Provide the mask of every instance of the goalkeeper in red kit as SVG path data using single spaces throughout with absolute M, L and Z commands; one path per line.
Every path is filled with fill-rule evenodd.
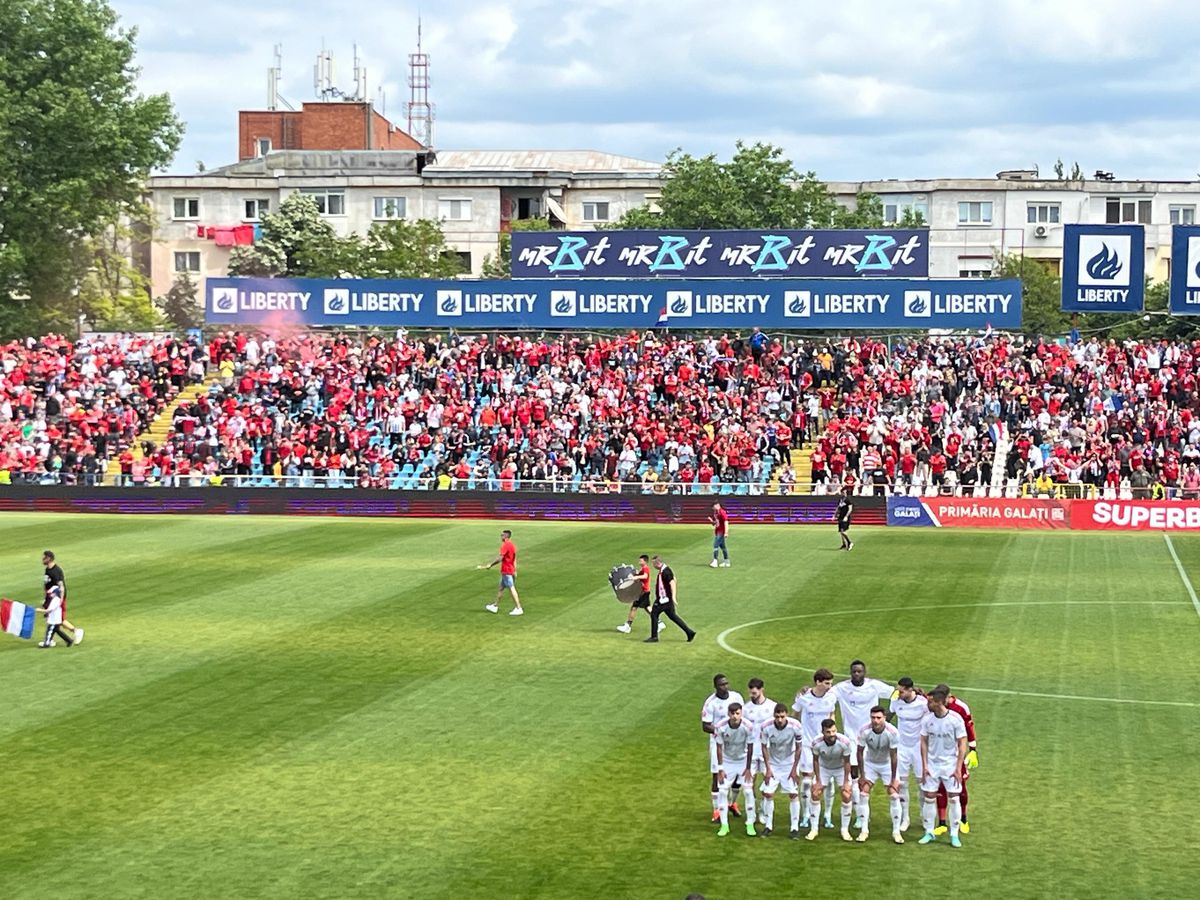
M 968 800 L 967 781 L 970 776 L 970 770 L 978 767 L 978 760 L 975 728 L 969 707 L 960 698 L 950 695 L 946 704 L 948 709 L 959 714 L 964 721 L 968 740 L 968 751 L 965 758 L 961 775 L 962 792 L 960 796 L 961 816 L 960 833 L 968 834 L 967 806 Z M 948 831 L 947 818 L 947 796 L 944 786 L 940 786 L 937 798 L 938 823 L 934 831 L 934 835 L 942 835 Z M 944 683 L 933 690 L 950 690 Z

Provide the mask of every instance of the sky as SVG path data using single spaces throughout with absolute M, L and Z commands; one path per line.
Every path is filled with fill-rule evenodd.
M 1200 3 L 1159 0 L 943 0 L 806 2 L 647 0 L 426 0 L 421 15 L 436 114 L 434 146 L 441 149 L 593 149 L 660 162 L 672 149 L 729 158 L 737 140 L 778 143 L 797 166 L 827 180 L 992 176 L 1001 169 L 1038 167 L 1049 176 L 1056 158 L 1127 179 L 1193 180 L 1200 177 L 1200 53 Z M 418 5 L 404 0 L 341 0 L 337 3 L 207 0 L 200 15 L 194 0 L 110 0 L 125 26 L 137 26 L 141 90 L 169 93 L 188 130 L 171 172 L 187 173 L 236 161 L 237 111 L 266 107 L 267 73 L 276 43 L 283 46 L 281 94 L 294 104 L 314 100 L 313 65 L 323 43 L 335 56 L 335 85 L 351 91 L 354 43 L 367 69 L 369 97 L 385 91 L 387 116 L 403 127 L 408 55 L 416 45 Z

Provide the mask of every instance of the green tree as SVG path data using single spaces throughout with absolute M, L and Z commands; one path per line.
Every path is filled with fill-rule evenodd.
M 906 207 L 903 212 L 900 219 L 895 225 L 899 228 L 910 229 L 927 228 L 929 227 L 924 215 L 921 211 L 911 207 Z
M 202 311 L 197 299 L 197 285 L 186 272 L 177 276 L 167 293 L 157 300 L 157 304 L 167 322 L 179 331 L 200 327 L 203 323 Z
M 883 219 L 884 213 L 882 200 L 879 196 L 869 192 L 857 194 L 855 207 L 851 209 L 838 204 L 833 214 L 833 226 L 837 228 L 859 229 L 870 228 L 881 228 L 884 223 Z
M 336 268 L 346 255 L 332 227 L 321 215 L 315 198 L 298 191 L 285 198 L 277 212 L 264 214 L 261 224 L 261 239 L 252 245 L 235 247 L 230 255 L 228 273 L 232 276 L 272 277 L 316 277 L 336 274 Z
M 462 274 L 462 263 L 457 254 L 447 247 L 445 237 L 438 222 L 426 220 L 412 222 L 398 220 L 373 224 L 366 238 L 364 248 L 364 259 L 358 273 L 361 277 L 378 278 L 452 278 Z
M 1043 261 L 1014 254 L 998 258 L 994 276 L 1001 278 L 1020 278 L 1023 285 L 1023 305 L 1022 330 L 1027 334 L 1059 335 L 1068 333 L 1072 326 L 1071 314 L 1061 311 L 1062 282 L 1055 268 Z
M 148 173 L 171 162 L 184 131 L 166 95 L 145 96 L 136 92 L 135 30 L 120 28 L 116 15 L 105 0 L 0 0 L 0 275 L 0 330 L 8 334 L 35 333 L 75 316 L 89 266 L 95 261 L 95 243 L 136 205 Z
M 512 241 L 510 233 L 501 233 L 498 248 L 498 254 L 494 256 L 490 254 L 485 258 L 482 267 L 482 276 L 487 279 L 511 279 L 511 255 Z M 521 231 L 542 232 L 552 230 L 548 220 L 539 218 L 531 218 L 511 221 L 511 231 Z
M 861 194 L 852 210 L 841 205 L 812 171 L 800 173 L 779 147 L 762 143 L 747 145 L 739 140 L 733 158 L 725 164 L 714 155 L 695 157 L 676 149 L 664 161 L 661 197 L 657 202 L 662 213 L 652 213 L 646 205 L 629 211 L 612 225 L 616 228 L 726 229 L 864 227 L 877 227 L 882 224 L 882 206 L 877 198 Z
M 82 240 L 81 246 L 87 255 L 86 266 L 78 291 L 78 311 L 93 329 L 104 331 L 144 331 L 157 329 L 162 320 L 151 299 L 148 279 L 132 262 L 131 248 L 136 236 L 135 226 L 125 221 L 107 228 L 103 234 Z M 134 209 L 139 218 L 149 214 L 143 204 Z

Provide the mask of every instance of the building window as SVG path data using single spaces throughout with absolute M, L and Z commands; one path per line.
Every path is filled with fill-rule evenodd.
M 173 219 L 178 220 L 194 220 L 199 218 L 199 206 L 200 202 L 198 197 L 173 197 Z
M 1109 197 L 1106 201 L 1106 224 L 1151 224 L 1151 200 L 1127 199 L 1116 197 Z
M 262 217 L 270 212 L 270 199 L 246 199 L 244 202 L 244 221 L 259 221 Z
M 472 217 L 470 199 L 452 198 L 439 198 L 439 219 L 454 221 L 469 221 Z
M 1050 204 L 1042 203 L 1027 203 L 1027 224 L 1058 224 L 1060 220 L 1060 204 L 1054 203 Z
M 960 263 L 958 278 L 989 278 L 992 273 L 990 268 L 963 268 L 964 263 Z
M 592 201 L 582 203 L 583 217 L 584 222 L 605 222 L 609 221 L 609 211 L 610 205 L 608 201 Z
M 406 217 L 406 197 L 373 197 L 373 218 L 377 220 L 396 219 L 402 219 Z
M 1195 224 L 1195 206 L 1191 205 L 1173 205 L 1169 206 L 1170 225 L 1185 225 L 1190 226 Z
M 993 203 L 989 201 L 973 202 L 959 202 L 958 207 L 959 212 L 958 217 L 959 224 L 975 225 L 982 224 L 990 224 L 992 220 L 992 213 Z
M 302 192 L 314 199 L 320 214 L 328 216 L 340 216 L 345 215 L 345 194 L 343 190 L 337 189 L 315 189 Z
M 928 202 L 896 201 L 894 202 L 884 202 L 884 224 L 894 224 L 903 220 L 906 215 L 919 216 L 922 221 L 928 223 L 929 219 Z
M 200 270 L 200 259 L 201 255 L 199 251 L 177 251 L 173 253 L 174 259 L 174 271 L 177 273 L 198 273 Z
M 257 156 L 261 157 L 265 156 L 272 151 L 272 143 L 270 138 L 258 138 L 256 141 Z

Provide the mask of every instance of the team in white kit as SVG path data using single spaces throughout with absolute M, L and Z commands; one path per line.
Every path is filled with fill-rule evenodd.
M 888 799 L 893 841 L 901 845 L 909 825 L 909 780 L 915 779 L 921 799 L 922 845 L 935 841 L 938 787 L 945 787 L 950 823 L 936 832 L 950 831 L 950 845 L 961 847 L 959 795 L 967 756 L 967 730 L 963 715 L 947 706 L 948 689 L 941 684 L 924 695 L 905 677 L 895 686 L 867 676 L 865 663 L 857 659 L 850 665 L 850 678 L 834 685 L 832 672 L 823 668 L 814 672 L 813 683 L 796 694 L 791 708 L 767 698 L 761 678 L 748 681 L 749 701 L 730 688 L 726 675 L 714 676 L 714 692 L 705 700 L 701 714 L 702 729 L 709 735 L 713 820 L 720 822 L 719 837 L 729 835 L 729 817 L 744 817 L 747 836 L 773 834 L 775 801 L 781 794 L 789 800 L 789 835 L 817 840 L 821 824 L 831 829 L 834 797 L 840 797 L 840 836 L 845 841 L 868 841 L 871 792 L 880 783 Z M 859 835 L 851 834 L 851 819 Z

